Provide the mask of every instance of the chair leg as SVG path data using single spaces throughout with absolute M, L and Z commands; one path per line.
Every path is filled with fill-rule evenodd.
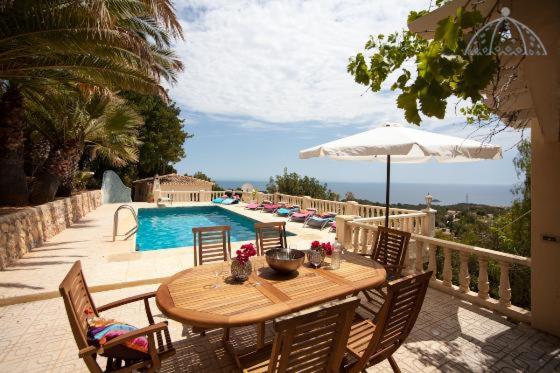
M 389 362 L 391 367 L 395 373 L 400 373 L 401 371 L 398 366 L 396 362 L 393 357 L 394 356 L 390 356 L 387 358 Z

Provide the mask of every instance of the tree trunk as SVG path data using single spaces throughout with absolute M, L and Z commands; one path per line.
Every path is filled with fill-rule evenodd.
M 24 167 L 24 132 L 26 125 L 23 108 L 23 97 L 21 92 L 18 87 L 11 85 L 10 86 L 0 100 L 0 205 L 5 205 L 20 206 L 28 204 L 28 199 L 29 195 Z
M 49 156 L 45 162 L 43 169 L 38 176 L 33 186 L 30 199 L 33 203 L 38 204 L 45 203 L 54 200 L 56 195 L 65 196 L 69 196 L 73 189 L 72 181 L 80 159 L 82 151 L 82 147 L 79 141 L 69 141 L 61 147 L 55 148 L 50 152 Z
M 77 141 L 66 145 L 64 149 L 64 161 L 59 163 L 59 175 L 61 179 L 61 183 L 57 194 L 61 196 L 70 196 L 74 189 L 74 175 L 78 169 L 79 162 L 82 155 L 83 145 Z

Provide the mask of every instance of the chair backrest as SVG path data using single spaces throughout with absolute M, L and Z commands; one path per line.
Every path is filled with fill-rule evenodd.
M 196 266 L 211 262 L 226 261 L 231 252 L 230 226 L 213 226 L 211 227 L 197 227 L 192 229 L 194 240 L 195 259 L 193 264 Z
M 304 371 L 309 372 L 339 372 L 344 354 L 352 321 L 354 317 L 355 310 L 359 303 L 359 298 L 353 297 L 342 300 L 330 302 L 313 308 L 275 319 L 273 326 L 275 334 L 269 365 L 268 372 Z
M 257 254 L 262 255 L 266 250 L 274 248 L 283 247 L 287 247 L 287 242 L 285 226 L 287 224 L 284 222 L 271 222 L 267 223 L 255 223 L 254 226 L 256 237 Z
M 87 319 L 89 310 L 93 311 L 93 315 L 98 316 L 98 313 L 86 283 L 82 270 L 80 261 L 76 261 L 68 273 L 59 286 L 59 290 L 64 302 L 66 311 L 75 340 L 79 349 L 86 348 L 89 344 L 87 338 L 87 332 L 88 328 Z
M 391 282 L 387 286 L 388 292 L 384 303 L 380 311 L 374 334 L 362 355 L 355 371 L 361 371 L 366 366 L 372 365 L 384 360 L 389 357 L 398 349 L 408 336 L 416 321 L 422 306 L 432 273 L 431 271 L 420 274 L 410 275 Z
M 374 245 L 372 255 L 373 259 L 383 265 L 388 267 L 389 271 L 391 272 L 400 274 L 405 258 L 411 234 L 408 232 L 377 226 L 378 233 Z M 390 270 L 392 266 L 394 270 Z

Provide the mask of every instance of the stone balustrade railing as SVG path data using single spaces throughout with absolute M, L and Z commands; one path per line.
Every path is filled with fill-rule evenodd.
M 530 311 L 511 305 L 512 297 L 509 272 L 512 265 L 519 265 L 531 268 L 531 259 L 529 258 L 502 252 L 435 238 L 418 235 L 412 235 L 416 242 L 416 260 L 414 264 L 414 271 L 421 271 L 425 269 L 425 264 L 420 253 L 427 252 L 428 258 L 427 269 L 434 271 L 431 282 L 431 286 L 445 292 L 450 293 L 474 303 L 479 304 L 502 313 L 511 318 L 519 321 L 530 322 L 531 316 Z M 498 264 L 500 270 L 498 299 L 491 298 L 489 292 L 490 286 L 488 274 L 488 266 L 490 260 Z M 478 266 L 478 288 L 476 292 L 471 289 L 469 269 L 469 259 L 472 255 L 476 258 Z M 452 284 L 453 267 L 452 253 L 457 253 L 459 257 L 459 268 L 454 268 L 459 271 L 458 284 Z M 443 250 L 442 280 L 435 278 L 435 273 L 440 269 L 436 260 L 437 250 Z
M 372 218 L 385 216 L 385 206 L 361 205 L 357 205 L 357 212 L 353 215 L 358 215 L 364 218 Z M 405 214 L 416 213 L 419 211 L 413 210 L 403 209 L 391 207 L 389 210 L 389 215 L 398 215 Z
M 301 207 L 303 205 L 304 201 L 304 197 L 298 196 L 293 196 L 285 194 L 277 193 L 276 195 L 277 197 L 275 202 L 280 202 L 284 203 L 288 205 L 297 205 Z
M 240 196 L 242 201 L 246 203 L 256 200 L 257 202 L 270 201 L 274 203 L 285 203 L 289 205 L 298 205 L 303 209 L 314 208 L 319 213 L 333 212 L 339 215 L 347 215 L 358 216 L 364 218 L 370 218 L 369 222 L 373 224 L 377 224 L 382 221 L 385 213 L 385 207 L 381 206 L 367 205 L 361 205 L 354 201 L 348 201 L 344 202 L 311 198 L 308 196 L 295 196 L 279 193 L 247 192 L 230 190 L 226 191 L 179 191 L 159 191 L 155 197 L 165 197 L 169 198 L 174 202 L 210 202 L 215 198 L 220 197 L 226 193 L 234 193 Z M 391 208 L 390 213 L 395 228 L 404 229 L 414 232 L 419 232 L 425 214 L 415 210 L 411 210 L 395 208 Z
M 165 190 L 166 191 L 161 191 L 159 197 L 168 198 L 175 202 L 200 202 L 202 192 L 194 191 L 172 191 L 174 190 L 169 191 Z
M 407 256 L 407 267 L 409 271 L 419 272 L 430 269 L 434 273 L 429 286 L 501 313 L 516 321 L 531 322 L 531 312 L 511 304 L 512 297 L 509 272 L 512 265 L 531 267 L 531 259 L 507 253 L 477 247 L 440 239 L 421 234 L 413 233 Z M 338 239 L 347 250 L 363 254 L 370 254 L 377 235 L 377 225 L 360 219 L 355 220 L 347 216 L 337 217 L 337 233 Z M 498 299 L 492 298 L 489 292 L 490 286 L 488 272 L 488 265 L 491 260 L 498 265 L 500 273 Z M 475 257 L 478 268 L 478 276 L 477 291 L 471 288 L 471 283 L 469 271 L 469 261 L 470 257 Z M 442 268 L 438 268 L 437 255 L 438 249 L 443 255 L 443 263 Z M 453 268 L 454 263 L 452 259 L 453 253 L 459 256 L 458 268 Z M 458 275 L 458 283 L 452 283 L 454 270 Z M 398 219 L 399 215 L 390 217 L 390 221 Z M 439 270 L 441 274 L 441 279 L 435 277 Z M 424 225 L 423 232 L 429 232 L 428 228 Z
M 401 230 L 413 233 L 420 234 L 424 232 L 423 227 L 428 216 L 427 212 L 412 212 L 408 213 L 389 215 L 389 227 L 395 229 Z M 385 224 L 385 216 L 378 216 L 380 217 L 368 218 L 360 218 L 353 220 L 353 222 L 377 226 Z

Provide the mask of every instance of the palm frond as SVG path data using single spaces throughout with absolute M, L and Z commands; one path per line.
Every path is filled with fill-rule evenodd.
M 44 87 L 50 84 L 83 84 L 117 90 L 131 90 L 147 93 L 157 93 L 165 97 L 165 92 L 160 85 L 159 79 L 165 79 L 172 83 L 176 80 L 176 72 L 183 68 L 182 63 L 169 49 L 171 37 L 182 37 L 182 31 L 170 0 L 92 0 L 84 1 L 62 0 L 19 0 L 5 1 L 0 4 L 0 80 L 11 81 L 36 94 Z

